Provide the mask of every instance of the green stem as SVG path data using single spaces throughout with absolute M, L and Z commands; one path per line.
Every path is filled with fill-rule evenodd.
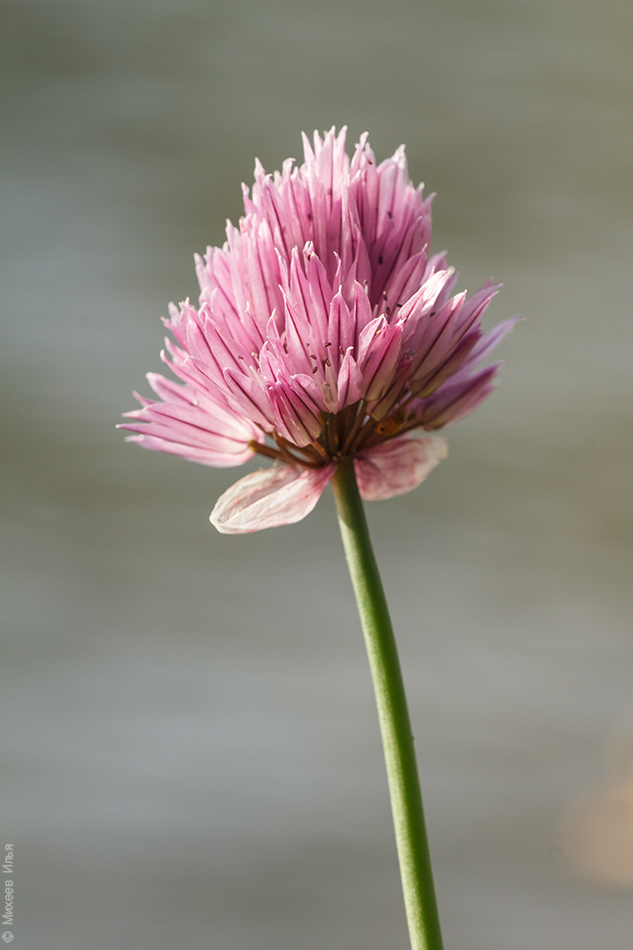
M 396 645 L 385 596 L 372 547 L 364 511 L 357 484 L 352 459 L 340 463 L 332 482 L 342 538 L 362 625 L 372 676 L 383 744 L 406 913 L 412 950 L 442 950 L 442 940 L 436 902 L 413 739 Z

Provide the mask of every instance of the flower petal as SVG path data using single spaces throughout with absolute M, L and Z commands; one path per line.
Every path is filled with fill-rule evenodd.
M 206 394 L 194 390 L 189 386 L 175 383 L 156 374 L 147 374 L 153 390 L 166 401 L 157 402 L 135 394 L 143 408 L 124 414 L 134 421 L 117 426 L 140 434 L 127 437 L 127 441 L 137 442 L 147 449 L 164 452 L 214 467 L 228 467 L 240 465 L 249 460 L 254 453 L 250 443 L 263 441 L 263 435 L 248 419 L 240 417 L 214 402 Z
M 255 472 L 239 480 L 220 497 L 210 516 L 211 523 L 222 533 L 229 534 L 249 533 L 271 527 L 298 522 L 311 512 L 336 469 L 336 463 L 317 469 L 302 469 L 287 465 Z
M 420 437 L 412 438 L 406 435 L 385 443 L 357 456 L 354 464 L 361 497 L 365 500 L 381 500 L 411 491 L 419 485 L 436 465 L 448 455 L 447 440 L 440 437 Z

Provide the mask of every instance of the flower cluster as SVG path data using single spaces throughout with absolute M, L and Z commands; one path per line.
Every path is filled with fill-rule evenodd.
M 187 301 L 171 310 L 167 326 L 178 343 L 167 341 L 163 359 L 182 383 L 152 373 L 147 376 L 158 402 L 136 395 L 143 408 L 127 414 L 133 442 L 212 466 L 237 466 L 258 454 L 282 464 L 242 477 L 217 503 L 210 520 L 223 533 L 241 533 L 298 521 L 311 511 L 341 460 L 353 457 L 361 495 L 366 499 L 385 498 L 414 489 L 446 453 L 445 438 L 412 435 L 413 430 L 437 431 L 473 410 L 490 393 L 498 366 L 478 367 L 517 320 L 506 320 L 484 335 L 480 319 L 499 287 L 490 282 L 471 297 L 452 293 L 457 277 L 442 253 L 430 257 L 431 201 L 410 183 L 403 146 L 378 166 L 364 134 L 350 160 L 345 150 L 345 128 L 337 135 L 333 129 L 322 138 L 315 132 L 313 147 L 304 136 L 304 164 L 299 168 L 286 159 L 281 174 L 268 175 L 257 161 L 252 193 L 243 185 L 245 213 L 237 229 L 228 223 L 226 244 L 195 260 L 201 290 L 198 308 Z

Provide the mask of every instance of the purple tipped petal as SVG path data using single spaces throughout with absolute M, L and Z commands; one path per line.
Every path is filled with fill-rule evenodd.
M 357 456 L 355 460 L 355 469 L 361 496 L 364 500 L 381 500 L 411 491 L 419 485 L 439 462 L 447 457 L 448 452 L 446 439 L 439 437 L 410 437 L 406 435 L 385 443 Z
M 211 522 L 221 533 L 230 534 L 249 533 L 271 527 L 298 522 L 313 510 L 322 492 L 336 470 L 336 463 L 319 469 L 303 470 L 288 466 L 259 471 L 242 478 L 223 494 L 216 504 L 210 517 Z
M 474 410 L 494 389 L 492 382 L 501 364 L 497 363 L 456 384 L 452 381 L 448 382 L 429 398 L 419 402 L 422 407 L 421 416 L 425 429 L 435 430 L 454 423 Z
M 492 351 L 501 341 L 507 335 L 511 332 L 516 324 L 523 319 L 520 315 L 503 321 L 487 333 L 482 336 L 479 341 L 470 354 L 467 361 L 456 375 L 453 380 L 456 381 L 474 370 L 474 368 L 489 356 Z

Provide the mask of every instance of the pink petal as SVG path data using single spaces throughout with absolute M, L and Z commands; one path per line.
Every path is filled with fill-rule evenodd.
M 251 459 L 254 453 L 248 446 L 244 446 L 241 451 L 231 454 L 225 451 L 216 451 L 211 448 L 198 447 L 194 445 L 178 443 L 171 438 L 164 438 L 151 434 L 140 434 L 127 437 L 126 442 L 136 442 L 146 449 L 182 457 L 187 460 L 213 467 L 233 467 L 243 464 Z M 149 433 L 155 431 L 153 427 L 148 429 Z M 123 425 L 118 428 L 130 428 L 129 426 Z
M 336 463 L 317 469 L 303 469 L 287 466 L 257 471 L 241 479 L 225 492 L 217 502 L 210 517 L 211 523 L 223 534 L 242 534 L 300 521 L 311 512 L 336 469 Z
M 303 447 L 314 441 L 321 434 L 321 422 L 318 416 L 318 407 L 314 405 L 308 393 L 298 384 L 294 389 L 291 382 L 280 381 L 268 387 L 268 397 L 277 417 L 276 424 L 276 429 L 282 436 L 298 446 Z
M 402 343 L 402 330 L 400 326 L 389 326 L 382 315 L 366 327 L 360 337 L 359 356 L 362 372 L 361 396 L 369 402 L 380 398 L 392 381 L 399 359 Z
M 356 457 L 354 464 L 361 497 L 365 500 L 381 500 L 411 491 L 418 486 L 441 460 L 447 457 L 447 440 L 440 437 L 426 437 L 412 438 L 406 435 L 380 445 Z
M 351 354 L 353 347 L 349 347 L 343 359 L 337 381 L 338 399 L 337 409 L 340 411 L 348 405 L 352 405 L 360 399 L 361 393 L 362 374 L 356 362 Z
M 253 374 L 249 376 L 227 368 L 225 372 L 225 379 L 231 388 L 228 397 L 232 409 L 237 413 L 251 419 L 254 423 L 262 426 L 268 432 L 274 424 L 274 417 L 264 384 L 261 379 Z
M 460 368 L 459 375 L 454 375 L 453 382 L 460 381 L 470 375 L 475 367 L 485 359 L 490 353 L 523 317 L 516 316 L 512 318 L 506 319 L 482 336 L 479 342 L 469 355 L 468 361 Z
M 124 414 L 128 418 L 136 421 L 118 426 L 140 434 L 128 437 L 127 441 L 137 442 L 145 448 L 180 456 L 204 464 L 216 467 L 229 467 L 243 464 L 254 455 L 250 443 L 263 440 L 262 433 L 255 428 L 250 421 L 226 410 L 201 393 L 197 393 L 189 387 L 174 383 L 156 374 L 147 374 L 152 387 L 159 396 L 170 398 L 170 402 L 156 402 L 137 395 L 143 408 Z

